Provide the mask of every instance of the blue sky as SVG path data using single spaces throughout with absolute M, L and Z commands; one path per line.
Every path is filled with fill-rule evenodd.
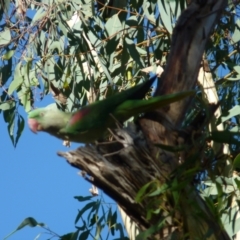
M 62 141 L 55 138 L 45 133 L 33 134 L 26 124 L 24 131 L 16 148 L 13 147 L 7 131 L 7 125 L 0 114 L 0 143 L 1 149 L 0 172 L 0 194 L 1 198 L 0 211 L 0 240 L 1 240 L 10 233 L 27 217 L 33 217 L 39 222 L 43 222 L 53 231 L 60 235 L 75 231 L 74 222 L 78 212 L 87 202 L 79 203 L 73 196 L 90 196 L 89 190 L 92 185 L 85 181 L 82 177 L 77 174 L 79 170 L 72 167 L 62 158 L 58 157 L 56 152 L 60 150 L 65 151 L 70 150 L 62 145 Z M 7 239 L 12 240 L 24 239 L 26 240 L 35 239 L 40 233 L 44 234 L 39 239 L 47 239 L 51 236 L 47 234 L 45 230 L 38 227 L 35 228 L 25 227 Z M 113 200 L 105 196 L 106 202 L 113 203 Z M 36 103 L 36 107 L 44 106 L 44 102 Z M 70 149 L 76 149 L 79 144 L 73 144 Z M 27 115 L 23 113 L 25 120 Z M 53 100 L 47 99 L 48 103 Z M 117 209 L 114 203 L 113 208 Z M 80 221 L 78 225 L 82 225 Z M 113 240 L 113 237 L 108 238 Z

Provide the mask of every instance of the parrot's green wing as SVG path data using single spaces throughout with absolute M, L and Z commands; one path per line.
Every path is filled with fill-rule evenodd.
M 114 122 L 114 120 L 111 116 L 116 108 L 125 101 L 129 100 L 142 99 L 146 94 L 149 90 L 156 77 L 154 77 L 149 80 L 143 83 L 122 92 L 114 95 L 104 100 L 98 101 L 94 103 L 84 107 L 78 111 L 74 113 L 71 118 L 64 131 L 72 133 L 77 133 L 91 129 L 104 128 L 109 127 L 109 122 Z
M 154 97 L 147 100 L 146 99 L 138 100 L 128 100 L 123 103 L 116 108 L 113 114 L 115 118 L 119 120 L 120 121 L 124 121 L 132 116 L 139 115 L 137 114 L 149 112 L 159 108 L 167 106 L 172 103 L 179 101 L 185 98 L 194 94 L 195 94 L 195 91 L 185 91 L 183 92 L 166 95 Z

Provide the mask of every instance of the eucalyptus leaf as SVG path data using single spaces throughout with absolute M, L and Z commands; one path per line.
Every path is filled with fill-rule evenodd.
M 218 121 L 218 125 L 220 123 L 222 123 L 238 115 L 240 115 L 240 106 L 238 105 L 235 106 L 229 110 L 228 109 L 227 115 L 225 114 L 220 117 Z
M 2 45 L 6 45 L 10 43 L 11 39 L 11 33 L 9 29 L 10 28 L 4 28 L 4 30 L 2 31 L 0 31 L 0 46 Z
M 11 50 L 9 51 L 2 56 L 3 61 L 4 60 L 8 60 L 14 55 L 15 51 L 16 50 Z
M 65 234 L 61 236 L 60 237 L 61 240 L 78 240 L 78 237 L 80 230 L 75 231 L 77 232 L 73 232 L 66 234 Z
M 125 40 L 126 46 L 130 56 L 134 59 L 133 60 L 137 62 L 141 69 L 142 68 L 143 68 L 145 64 L 144 63 L 141 58 L 139 52 L 138 52 L 134 43 L 133 40 L 129 39 L 130 38 L 125 38 Z
M 38 223 L 34 218 L 30 217 L 26 218 L 25 218 L 19 226 L 14 231 L 4 238 L 4 240 L 6 240 L 8 238 L 17 231 L 22 229 L 23 228 L 27 226 L 34 227 L 39 226 L 43 226 L 46 224 L 42 223 Z
M 34 16 L 31 23 L 32 26 L 36 24 L 37 22 L 42 20 L 47 14 L 47 11 L 42 7 L 40 7 Z
M 238 154 L 235 158 L 233 162 L 233 168 L 236 169 L 240 169 L 240 154 Z
M 94 202 L 87 203 L 79 212 L 75 220 L 75 225 L 77 223 L 83 214 L 84 213 L 88 210 L 93 208 L 96 204 L 96 202 L 92 201 Z
M 90 230 L 85 230 L 87 231 L 82 232 L 79 237 L 78 240 L 84 240 L 88 239 L 89 233 L 90 235 Z
M 24 129 L 25 122 L 23 117 L 20 115 L 18 115 L 17 124 L 17 132 L 15 142 L 15 147 L 16 147 L 22 133 Z
M 22 76 L 21 71 L 21 67 L 22 65 L 20 61 L 17 65 L 17 66 L 14 73 L 14 78 L 10 85 L 8 90 L 8 94 L 10 95 L 21 86 L 24 80 L 24 78 Z
M 233 34 L 232 36 L 232 40 L 234 43 L 238 43 L 236 42 L 240 41 L 240 19 L 236 19 L 235 25 L 235 29 Z
M 160 18 L 163 24 L 169 33 L 172 34 L 173 29 L 171 15 L 170 7 L 168 2 L 166 1 L 163 2 L 162 0 L 157 0 L 160 13 Z
M 8 101 L 0 103 L 0 110 L 1 110 L 5 111 L 10 109 L 15 108 L 15 101 L 11 100 Z
M 108 37 L 113 37 L 116 33 L 120 33 L 120 32 L 122 29 L 122 24 L 117 14 L 115 14 L 110 18 L 109 18 L 105 25 L 105 28 L 108 35 Z
M 239 144 L 240 140 L 239 141 L 240 133 L 233 132 L 227 131 L 212 131 L 210 136 L 209 139 L 210 140 L 211 140 L 221 143 L 238 144 Z

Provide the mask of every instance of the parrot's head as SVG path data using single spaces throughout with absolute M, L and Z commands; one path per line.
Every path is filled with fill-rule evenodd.
M 56 104 L 51 104 L 44 108 L 39 108 L 32 111 L 28 114 L 28 125 L 32 132 L 36 133 L 39 131 L 51 132 L 52 131 L 57 131 L 64 127 L 65 122 L 62 116 L 62 112 L 57 108 Z
M 30 112 L 28 116 L 28 122 L 29 128 L 30 128 L 32 132 L 37 133 L 37 131 L 41 131 L 43 127 L 42 128 L 42 124 L 41 122 L 43 121 L 45 113 L 44 109 L 39 108 L 41 109 L 36 109 Z

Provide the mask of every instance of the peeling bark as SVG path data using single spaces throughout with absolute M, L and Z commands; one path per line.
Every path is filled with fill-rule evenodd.
M 137 130 L 132 123 L 126 130 L 121 129 L 117 130 L 115 137 L 119 141 L 108 144 L 101 143 L 98 145 L 81 147 L 74 151 L 70 151 L 65 153 L 59 151 L 58 155 L 66 158 L 69 164 L 86 172 L 85 179 L 103 190 L 107 194 L 115 200 L 119 205 L 140 227 L 140 229 L 144 230 L 148 228 L 158 220 L 158 215 L 150 221 L 146 219 L 146 207 L 147 201 L 140 204 L 135 203 L 135 199 L 136 195 L 140 188 L 147 183 L 156 179 L 164 183 L 169 178 L 168 173 L 170 169 L 168 161 L 164 163 L 158 158 L 152 158 L 144 137 Z M 161 236 L 168 236 L 169 230 L 167 229 L 161 233 Z M 167 202 L 162 201 L 165 208 L 168 209 L 169 207 Z

